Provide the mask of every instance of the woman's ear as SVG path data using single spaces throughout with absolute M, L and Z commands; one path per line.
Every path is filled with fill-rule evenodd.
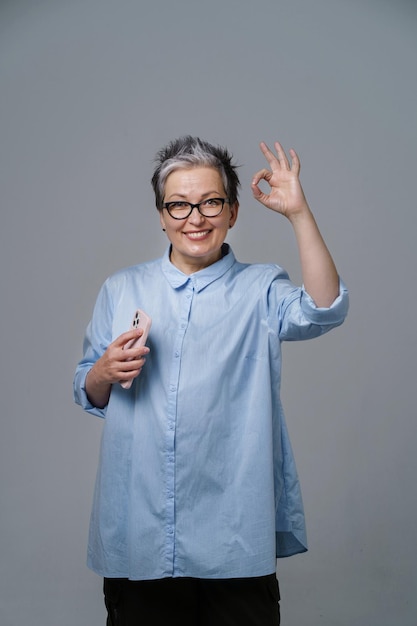
M 159 218 L 160 218 L 160 222 L 162 229 L 165 233 L 166 229 L 166 227 L 163 212 L 163 210 L 160 210 L 159 213 L 160 213 Z
M 236 222 L 238 214 L 239 207 L 239 203 L 237 201 L 230 206 L 230 211 L 229 228 L 232 228 Z

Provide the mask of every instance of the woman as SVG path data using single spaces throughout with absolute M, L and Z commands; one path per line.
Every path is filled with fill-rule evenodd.
M 307 550 L 301 493 L 280 400 L 281 341 L 313 338 L 344 322 L 349 299 L 307 203 L 299 179 L 299 158 L 291 149 L 291 164 L 277 141 L 275 154 L 263 143 L 259 144 L 269 166 L 253 176 L 252 195 L 267 208 L 287 217 L 294 229 L 302 268 L 303 288 L 294 287 L 285 271 L 277 265 L 239 263 L 224 240 L 238 218 L 238 178 L 229 151 L 189 136 L 175 140 L 157 154 L 157 165 L 152 180 L 160 222 L 170 244 L 163 258 L 122 270 L 107 280 L 101 290 L 85 337 L 84 356 L 77 368 L 74 384 L 76 401 L 87 411 L 106 418 L 91 521 L 88 565 L 103 577 L 109 626 L 170 623 L 220 626 L 228 624 L 273 626 L 279 623 L 279 591 L 275 575 L 276 559 Z M 140 330 L 128 330 L 133 313 L 139 306 L 153 318 L 147 347 L 123 348 L 141 334 Z M 269 193 L 263 193 L 258 186 L 262 178 L 270 185 Z M 120 385 L 134 380 L 129 391 Z

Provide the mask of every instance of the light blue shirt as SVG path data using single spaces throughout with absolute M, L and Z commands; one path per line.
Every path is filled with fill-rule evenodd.
M 297 473 L 280 400 L 281 360 L 281 341 L 314 338 L 342 323 L 348 308 L 348 294 L 342 283 L 339 296 L 330 308 L 317 308 L 307 293 L 291 283 L 286 272 L 276 264 L 239 264 L 226 244 L 223 259 L 196 273 L 186 276 L 170 262 L 168 249 L 163 258 L 124 269 L 107 279 L 100 292 L 84 341 L 84 356 L 77 368 L 74 383 L 75 401 L 89 412 L 105 419 L 89 536 L 88 565 L 101 576 L 146 579 L 183 576 L 206 578 L 225 578 L 259 576 L 274 573 L 277 559 L 307 550 L 304 514 Z M 108 406 L 102 411 L 89 403 L 85 390 L 86 373 L 114 339 L 129 328 L 135 309 L 143 308 L 153 319 L 147 345 L 151 348 L 144 368 L 129 390 L 113 384 Z

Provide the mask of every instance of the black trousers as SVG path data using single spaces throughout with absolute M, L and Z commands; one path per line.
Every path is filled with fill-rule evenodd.
M 279 587 L 275 574 L 252 578 L 216 579 L 178 578 L 169 578 L 147 581 L 134 581 L 118 578 L 104 578 L 105 603 L 108 613 L 106 626 L 280 626 Z

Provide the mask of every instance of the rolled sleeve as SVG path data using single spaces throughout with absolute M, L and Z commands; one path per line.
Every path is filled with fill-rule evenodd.
M 103 354 L 112 340 L 112 319 L 113 313 L 112 300 L 109 287 L 110 281 L 108 279 L 101 288 L 94 309 L 92 318 L 87 327 L 83 343 L 83 357 L 76 369 L 73 384 L 74 401 L 78 404 L 87 412 L 100 417 L 105 417 L 107 406 L 103 409 L 98 408 L 91 404 L 87 396 L 86 387 L 86 378 L 89 371 L 94 364 Z
M 347 314 L 349 303 L 348 292 L 343 282 L 339 278 L 339 293 L 333 303 L 328 307 L 317 307 L 314 301 L 304 288 L 297 289 L 286 298 L 281 306 L 279 335 L 281 340 L 286 341 L 295 341 L 309 339 L 317 337 L 342 324 Z
M 82 367 L 78 367 L 74 378 L 73 387 L 74 399 L 75 403 L 79 405 L 87 412 L 99 417 L 104 418 L 106 415 L 107 406 L 103 409 L 98 408 L 91 404 L 88 398 L 85 385 L 88 372 L 90 368 Z
M 338 325 L 343 322 L 348 312 L 349 302 L 348 292 L 346 287 L 341 279 L 339 279 L 339 293 L 333 303 L 328 307 L 317 307 L 310 295 L 303 289 L 301 296 L 301 308 L 304 315 L 311 323 L 321 325 Z

